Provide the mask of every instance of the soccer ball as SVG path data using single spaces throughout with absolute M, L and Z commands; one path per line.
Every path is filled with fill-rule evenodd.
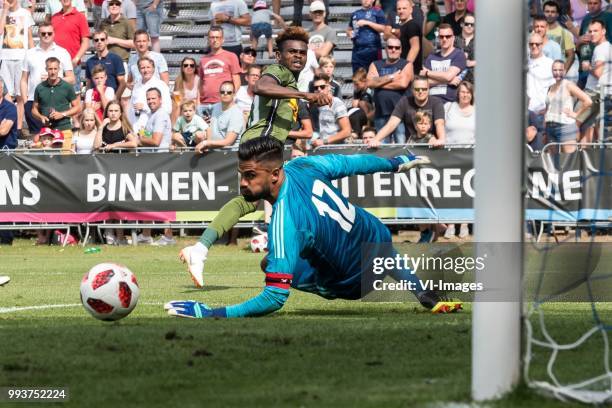
M 81 283 L 80 290 L 81 301 L 85 309 L 94 317 L 101 320 L 110 321 L 118 320 L 128 315 L 135 307 L 137 303 L 139 295 L 139 287 L 135 275 L 125 266 L 113 263 L 101 263 L 91 268 L 84 276 Z
M 253 237 L 250 242 L 250 246 L 252 251 L 256 253 L 263 252 L 268 250 L 267 245 L 268 247 L 268 239 L 267 234 L 260 234 Z

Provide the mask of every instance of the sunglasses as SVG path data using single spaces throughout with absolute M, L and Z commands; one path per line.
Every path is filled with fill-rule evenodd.
M 220 93 L 220 95 L 232 95 L 234 92 L 233 91 L 221 90 Z
M 417 92 L 427 92 L 428 90 L 428 88 L 414 88 L 414 91 Z
M 542 43 L 538 43 L 534 42 L 533 43 L 529 43 L 529 46 L 532 47 L 536 46 L 538 47 L 542 45 Z
M 323 90 L 328 86 L 324 84 L 325 85 L 314 85 L 314 90 Z
M 463 25 L 467 27 L 474 27 L 475 25 L 475 23 L 464 22 Z
M 387 46 L 387 49 L 392 50 L 400 50 L 401 48 L 401 46 Z
M 185 63 L 181 66 L 183 66 L 183 68 L 195 68 L 195 64 Z
M 106 41 L 106 38 L 94 38 L 94 42 L 102 42 Z
M 39 32 L 39 35 L 45 37 L 47 36 L 51 36 L 55 33 L 53 32 Z
M 257 53 L 256 55 L 256 51 L 246 51 L 248 52 L 244 52 L 244 54 L 249 55 L 253 57 L 256 57 Z
M 453 37 L 455 35 L 439 35 L 439 38 L 442 39 L 449 39 Z
M 109 3 L 109 6 L 121 6 L 121 3 L 115 2 L 111 2 L 113 3 Z

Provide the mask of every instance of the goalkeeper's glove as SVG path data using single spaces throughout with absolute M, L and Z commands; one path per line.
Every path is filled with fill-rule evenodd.
M 395 172 L 406 172 L 412 168 L 416 166 L 430 163 L 430 159 L 426 156 L 417 156 L 410 154 L 398 156 L 388 159 L 391 163 Z
M 220 311 L 219 309 L 212 309 L 207 305 L 201 302 L 186 300 L 181 300 L 177 301 L 171 301 L 165 304 L 164 307 L 168 314 L 172 316 L 190 318 L 200 318 L 221 317 L 225 317 Z

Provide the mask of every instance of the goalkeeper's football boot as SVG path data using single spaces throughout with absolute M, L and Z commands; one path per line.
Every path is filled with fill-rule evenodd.
M 428 290 L 418 294 L 417 297 L 422 306 L 430 310 L 433 314 L 449 313 L 453 313 L 463 309 L 463 303 L 459 301 L 453 301 L 445 297 L 439 295 L 436 291 Z
M 418 156 L 411 154 L 404 155 L 394 158 L 400 160 L 400 163 L 397 172 L 406 172 L 412 168 L 421 165 L 429 164 L 431 163 L 430 159 L 426 156 Z
M 203 274 L 204 270 L 204 262 L 206 261 L 207 257 L 208 248 L 198 242 L 195 245 L 186 247 L 181 250 L 179 254 L 179 259 L 188 266 L 188 270 L 196 287 L 201 288 L 204 286 Z

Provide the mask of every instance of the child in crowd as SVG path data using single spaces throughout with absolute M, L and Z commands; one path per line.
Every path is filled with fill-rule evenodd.
M 177 120 L 173 128 L 172 142 L 175 147 L 194 147 L 200 142 L 209 138 L 211 130 L 207 123 L 204 120 L 204 119 L 196 114 L 196 105 L 194 100 L 186 100 L 180 104 L 181 115 Z
M 272 26 L 271 24 L 272 18 L 276 21 L 278 25 L 285 29 L 286 25 L 282 17 L 268 9 L 268 6 L 266 0 L 257 0 L 253 7 L 251 26 L 251 35 L 250 37 L 253 50 L 257 50 L 258 41 L 261 36 L 265 36 L 266 39 L 269 58 L 273 58 Z
M 413 120 L 416 131 L 416 135 L 411 135 L 406 143 L 413 144 L 427 144 L 434 136 L 430 132 L 433 122 L 432 117 L 430 113 L 426 111 L 417 111 L 414 115 Z
M 365 126 L 362 130 L 362 144 L 366 145 L 375 138 L 376 132 L 375 128 L 374 128 L 370 126 Z
M 61 149 L 63 145 L 64 139 L 63 135 L 61 131 L 52 129 L 48 127 L 43 127 L 39 133 L 40 134 L 35 135 L 32 142 L 30 148 L 37 149 Z
M 109 151 L 114 149 L 129 148 L 137 148 L 137 138 L 133 135 L 131 125 L 129 123 L 121 105 L 118 101 L 113 100 L 107 104 L 105 112 L 105 117 L 100 127 L 98 128 L 94 144 L 94 148 L 98 150 Z
M 91 108 L 85 108 L 80 117 L 81 128 L 76 133 L 73 138 L 73 150 L 78 154 L 89 154 L 92 152 L 98 129 L 97 128 L 99 121 L 95 111 Z
M 107 80 L 107 74 L 105 68 L 101 65 L 96 65 L 92 71 L 93 88 L 87 90 L 85 96 L 85 104 L 87 108 L 92 108 L 98 116 L 99 120 L 103 119 L 104 111 L 108 103 L 115 98 L 115 94 L 114 89 L 105 85 Z
M 329 83 L 332 95 L 337 98 L 341 98 L 341 86 L 338 82 L 333 79 L 333 74 L 335 69 L 336 63 L 335 59 L 330 56 L 321 56 L 318 61 L 319 66 L 319 70 L 329 76 L 330 80 Z M 309 85 L 309 92 L 314 92 L 314 83 L 312 80 Z

